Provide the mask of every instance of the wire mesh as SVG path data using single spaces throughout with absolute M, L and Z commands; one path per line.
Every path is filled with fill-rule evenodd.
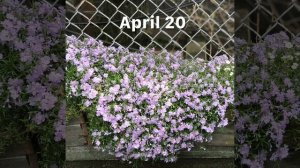
M 39 1 L 42 2 L 50 4 L 53 8 L 54 9 L 56 8 L 54 7 L 63 6 L 65 5 L 65 1 L 63 0 L 43 0 Z M 18 1 L 21 2 L 18 4 L 23 5 L 29 5 L 35 2 L 36 1 L 28 0 L 22 0 Z
M 163 1 L 159 0 L 126 0 L 122 1 L 116 0 L 66 0 L 66 7 L 67 25 L 66 27 L 68 35 L 75 35 L 79 38 L 86 36 L 90 36 L 103 41 L 106 45 L 123 46 L 135 51 L 141 47 L 150 48 L 154 48 L 158 52 L 166 50 L 173 52 L 178 50 L 182 51 L 187 58 L 193 58 L 197 57 L 209 59 L 217 55 L 225 54 L 233 58 L 234 12 L 234 5 L 233 0 L 167 0 Z M 125 28 L 121 29 L 119 27 L 123 16 L 127 16 L 131 19 L 137 19 L 150 18 L 151 15 L 156 16 L 160 16 L 161 27 L 159 29 L 141 28 L 134 32 Z M 186 26 L 182 29 L 165 29 L 166 22 L 164 20 L 168 15 L 176 18 L 180 16 L 185 18 L 186 22 Z
M 75 35 L 79 38 L 83 36 L 90 36 L 103 41 L 108 45 L 121 45 L 136 51 L 139 47 L 154 48 L 159 52 L 165 50 L 171 51 L 180 50 L 188 57 L 192 58 L 199 57 L 209 59 L 217 55 L 225 54 L 233 58 L 233 34 L 237 37 L 256 41 L 260 40 L 270 33 L 281 31 L 286 31 L 292 36 L 299 36 L 300 18 L 299 12 L 300 6 L 298 0 L 247 0 L 243 1 L 239 0 L 170 0 L 163 1 L 159 0 L 126 0 L 122 1 L 116 0 L 66 0 L 67 16 L 67 33 L 70 35 Z M 168 30 L 163 28 L 157 29 L 140 29 L 136 32 L 126 29 L 119 29 L 122 17 L 127 16 L 130 18 L 148 18 L 152 15 L 159 16 L 163 19 L 167 16 L 177 17 L 182 16 L 186 18 L 186 24 L 185 28 L 181 29 Z M 236 11 L 234 13 L 234 5 Z
M 250 41 L 258 41 L 262 39 L 267 35 L 281 31 L 285 31 L 291 36 L 300 36 L 300 14 L 299 16 L 300 8 L 300 0 L 254 0 L 244 0 L 246 1 L 235 0 L 236 11 L 235 22 L 235 36 L 241 38 L 247 39 Z
M 19 4 L 20 6 L 25 5 L 31 7 L 32 7 L 32 5 L 36 2 L 44 3 L 49 4 L 50 7 L 52 11 L 53 11 L 53 10 L 57 12 L 60 16 L 65 17 L 65 13 L 63 12 L 64 10 L 59 10 L 59 8 L 63 8 L 64 9 L 65 7 L 65 0 L 43 0 L 39 1 L 25 0 L 19 0 Z M 18 7 L 17 5 L 16 8 Z

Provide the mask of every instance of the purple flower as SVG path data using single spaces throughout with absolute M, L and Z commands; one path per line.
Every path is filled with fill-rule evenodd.
M 245 145 L 241 145 L 243 146 L 239 148 L 239 152 L 245 157 L 247 157 L 249 153 L 250 149 L 250 148 L 247 144 L 243 144 Z
M 96 98 L 96 97 L 98 93 L 99 92 L 94 89 L 91 89 L 88 94 L 87 97 L 90 99 L 92 99 Z
M 288 149 L 287 145 L 286 145 L 278 149 L 277 150 L 275 153 L 274 152 L 270 159 L 271 160 L 281 160 L 287 157 L 288 155 Z
M 116 85 L 112 87 L 109 89 L 109 91 L 111 94 L 115 94 L 115 95 L 119 92 L 120 88 L 120 85 Z
M 35 115 L 33 119 L 36 124 L 40 125 L 41 124 L 46 120 L 47 116 L 48 115 L 43 114 L 40 112 L 39 112 L 36 114 Z
M 56 72 L 50 72 L 49 76 L 48 77 L 49 81 L 53 83 L 59 83 L 63 81 L 64 79 L 64 75 L 62 73 Z
M 78 83 L 67 80 L 71 99 L 75 96 L 81 99 L 88 110 L 96 112 L 91 117 L 96 124 L 90 127 L 93 131 L 93 139 L 98 149 L 107 150 L 124 160 L 141 159 L 147 160 L 152 159 L 159 159 L 168 162 L 176 161 L 176 154 L 182 149 L 190 150 L 193 146 L 193 141 L 200 142 L 206 142 L 211 140 L 210 135 L 218 127 L 222 127 L 228 124 L 225 113 L 229 105 L 233 103 L 233 93 L 230 79 L 218 79 L 216 73 L 224 73 L 222 65 L 227 65 L 231 63 L 225 55 L 218 57 L 209 63 L 201 61 L 201 69 L 196 63 L 193 68 L 185 64 L 185 60 L 177 54 L 166 53 L 165 57 L 156 54 L 154 50 L 141 50 L 137 52 L 130 52 L 125 48 L 106 47 L 102 43 L 90 38 L 78 40 L 74 37 L 67 37 L 68 50 L 67 55 L 68 69 L 75 69 L 76 72 L 70 71 L 71 75 Z M 111 142 L 99 145 L 106 138 L 111 138 Z M 181 72 L 186 67 L 191 68 L 191 72 Z M 210 119 L 207 115 L 209 113 L 215 117 Z M 96 134 L 96 130 L 101 131 L 101 135 Z M 201 86 L 195 85 L 200 81 Z M 207 135 L 199 134 L 204 131 Z M 210 70 L 216 68 L 215 73 Z M 93 69 L 93 73 L 90 73 L 89 69 Z M 92 105 L 96 105 L 96 111 Z M 97 125 L 102 125 L 101 129 Z
M 241 163 L 250 167 L 264 167 L 265 160 L 279 160 L 285 158 L 288 154 L 288 150 L 287 146 L 283 144 L 283 138 L 287 125 L 299 111 L 294 108 L 300 104 L 300 100 L 296 93 L 299 89 L 294 85 L 298 80 L 294 73 L 290 73 L 292 64 L 296 62 L 292 55 L 294 52 L 293 42 L 284 32 L 279 33 L 267 36 L 264 41 L 254 44 L 247 44 L 243 41 L 240 49 L 238 47 L 237 58 L 245 56 L 242 61 L 238 61 L 236 68 L 239 73 L 236 77 L 237 84 L 235 99 L 235 114 L 236 118 L 235 125 L 237 138 L 238 156 L 241 160 Z M 262 141 L 269 142 L 262 149 L 252 135 L 263 137 Z M 249 72 L 248 67 L 251 67 Z

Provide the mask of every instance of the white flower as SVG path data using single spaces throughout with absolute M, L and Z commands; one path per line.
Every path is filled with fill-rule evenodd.
M 92 79 L 94 83 L 99 84 L 102 80 L 100 75 L 100 79 L 99 77 L 95 77 Z
M 270 59 L 274 59 L 275 58 L 275 54 L 273 54 L 269 52 L 268 55 Z
M 280 59 L 287 60 L 293 60 L 293 56 L 289 55 L 285 55 L 287 56 L 282 56 L 282 58 Z
M 96 146 L 100 146 L 101 142 L 98 140 L 96 140 L 95 143 Z
M 292 48 L 293 46 L 294 45 L 290 42 L 286 42 L 285 45 L 286 48 Z
M 290 67 L 294 70 L 297 69 L 298 65 L 298 63 L 292 63 L 294 64 Z

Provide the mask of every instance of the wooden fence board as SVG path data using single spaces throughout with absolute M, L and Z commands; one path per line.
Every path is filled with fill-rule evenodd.
M 0 168 L 24 168 L 22 167 L 38 168 L 38 161 L 36 153 L 31 142 L 24 142 L 26 143 L 11 145 L 6 152 L 0 155 Z
M 3 168 L 30 168 L 30 167 L 27 161 L 26 156 L 20 156 L 18 157 L 2 158 L 0 158 L 0 167 Z
M 182 151 L 178 158 L 189 159 L 229 159 L 233 160 L 234 156 L 234 135 L 233 126 L 224 128 L 218 129 L 213 136 L 213 141 L 209 143 L 205 143 L 196 145 L 191 151 Z M 104 152 L 95 149 L 91 146 L 86 145 L 82 136 L 83 133 L 79 124 L 79 122 L 74 122 L 78 124 L 74 124 L 67 126 L 66 147 L 66 160 L 71 162 L 82 161 L 112 161 L 117 160 L 115 157 Z M 206 150 L 202 149 L 205 148 Z

